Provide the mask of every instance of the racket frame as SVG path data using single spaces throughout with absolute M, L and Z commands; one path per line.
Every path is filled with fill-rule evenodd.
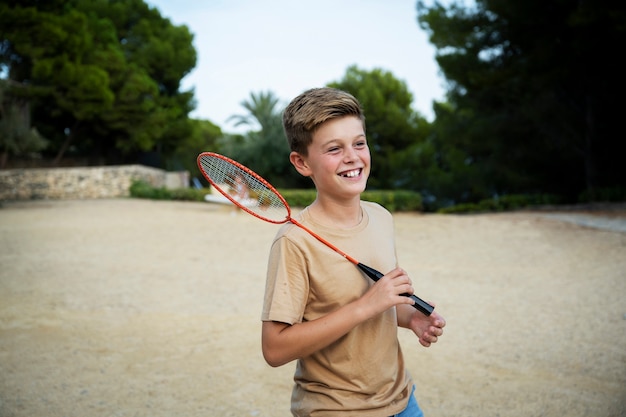
M 291 208 L 283 196 L 266 180 L 251 169 L 232 159 L 223 155 L 212 152 L 203 152 L 197 156 L 197 165 L 205 179 L 219 192 L 231 202 L 241 209 L 254 216 L 262 220 L 275 224 L 283 224 L 291 221 Z M 201 162 L 202 157 L 209 157 L 219 159 L 231 164 L 251 176 L 257 181 L 264 186 L 276 196 L 284 206 L 287 211 L 286 219 L 278 220 L 262 216 L 249 208 L 236 199 L 227 191 L 222 188 L 222 185 L 215 181 L 206 171 Z

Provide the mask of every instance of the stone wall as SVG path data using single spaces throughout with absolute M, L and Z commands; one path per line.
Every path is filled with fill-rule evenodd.
M 124 197 L 129 196 L 129 188 L 134 180 L 143 180 L 155 187 L 180 188 L 188 187 L 189 181 L 189 176 L 187 172 L 167 172 L 163 170 L 140 165 L 117 166 L 20 169 L 0 170 L 0 200 L 63 199 L 86 199 Z

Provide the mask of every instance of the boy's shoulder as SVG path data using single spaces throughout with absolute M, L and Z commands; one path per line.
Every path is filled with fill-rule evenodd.
M 370 215 L 373 214 L 381 216 L 386 216 L 390 217 L 392 216 L 390 212 L 383 206 L 378 203 L 364 200 L 361 200 L 361 205 L 364 210 L 367 210 Z

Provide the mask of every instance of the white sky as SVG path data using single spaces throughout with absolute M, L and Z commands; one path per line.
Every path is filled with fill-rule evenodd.
M 194 43 L 198 56 L 196 68 L 182 81 L 183 90 L 194 88 L 197 107 L 191 117 L 211 120 L 227 132 L 238 132 L 227 119 L 231 116 L 247 114 L 240 102 L 249 99 L 251 92 L 272 91 L 286 105 L 288 101 L 308 88 L 317 87 L 342 79 L 350 65 L 355 64 L 361 69 L 368 70 L 379 68 L 391 72 L 396 78 L 405 81 L 414 98 L 413 108 L 432 121 L 432 101 L 444 99 L 443 78 L 439 76 L 439 68 L 434 59 L 435 49 L 428 43 L 426 33 L 417 25 L 416 0 L 316 0 L 312 1 L 282 0 L 145 0 L 148 4 L 156 8 L 175 25 L 186 25 L 194 35 Z

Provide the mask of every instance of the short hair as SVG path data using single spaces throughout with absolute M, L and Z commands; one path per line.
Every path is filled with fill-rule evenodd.
M 282 117 L 284 130 L 290 149 L 303 155 L 307 155 L 307 149 L 313 139 L 313 135 L 319 126 L 326 121 L 346 116 L 355 116 L 361 119 L 365 130 L 365 117 L 359 101 L 349 93 L 335 88 L 324 87 L 309 89 L 293 99 L 285 109 Z

